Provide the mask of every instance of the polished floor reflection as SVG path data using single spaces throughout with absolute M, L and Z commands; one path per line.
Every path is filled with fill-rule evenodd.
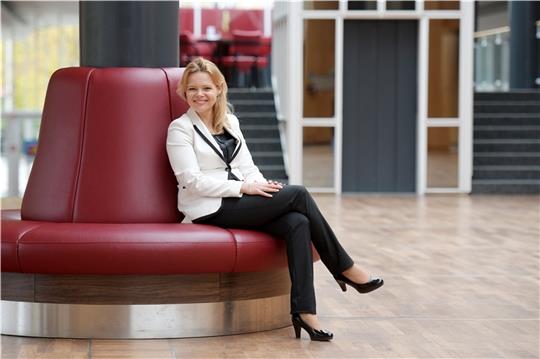
M 313 188 L 332 188 L 334 185 L 334 154 L 331 146 L 323 145 L 310 145 L 303 148 L 303 180 L 306 187 Z M 458 188 L 458 153 L 449 151 L 432 151 L 428 154 L 427 163 L 427 183 L 429 188 Z
M 337 197 L 330 195 L 317 195 L 316 199 L 343 245 L 357 262 L 385 279 L 385 287 L 364 296 L 349 290 L 343 294 L 321 262 L 317 262 L 315 274 L 318 312 L 323 325 L 335 334 L 331 343 L 310 342 L 304 331 L 302 340 L 295 340 L 292 327 L 260 333 L 222 337 L 158 340 L 56 340 L 2 336 L 2 358 L 237 358 L 535 358 L 539 358 L 539 284 L 540 196 L 429 195 L 424 197 L 376 195 Z M 16 200 L 2 202 L 4 208 L 19 205 Z
M 334 156 L 332 147 L 325 145 L 311 145 L 303 147 L 303 182 L 307 188 L 330 188 L 334 187 Z

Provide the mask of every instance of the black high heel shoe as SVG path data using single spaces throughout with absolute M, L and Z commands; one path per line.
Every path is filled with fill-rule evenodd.
M 346 284 L 347 284 L 356 289 L 360 293 L 367 293 L 377 289 L 377 288 L 381 287 L 384 283 L 383 279 L 378 277 L 372 277 L 370 274 L 370 278 L 367 283 L 359 284 L 354 282 L 350 280 L 342 274 L 338 274 L 340 275 L 334 277 L 338 284 L 345 293 L 346 289 Z
M 296 338 L 300 340 L 301 332 L 301 328 L 305 329 L 310 336 L 312 341 L 330 341 L 333 337 L 333 333 L 323 330 L 318 330 L 313 328 L 303 321 L 298 313 L 294 313 L 292 316 L 292 323 L 294 327 Z

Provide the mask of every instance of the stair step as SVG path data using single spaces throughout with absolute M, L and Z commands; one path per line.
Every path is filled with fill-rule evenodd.
M 506 138 L 529 139 L 536 139 L 540 138 L 540 126 L 504 126 L 506 125 L 496 126 L 491 125 L 489 126 L 474 126 L 474 139 L 490 139 Z
M 484 170 L 503 170 L 514 171 L 525 170 L 540 171 L 540 166 L 525 166 L 521 165 L 511 166 L 504 166 L 490 165 L 487 165 L 483 166 L 476 166 L 475 169 Z
M 284 162 L 283 155 L 281 152 L 253 152 L 254 151 L 251 152 L 254 163 L 258 165 L 258 166 L 263 165 L 279 165 L 284 166 Z
M 472 181 L 476 184 L 528 184 L 540 184 L 540 180 L 525 179 L 521 180 L 502 180 L 496 179 L 490 180 L 487 179 L 483 180 L 478 180 Z
M 278 151 L 273 152 L 271 151 L 267 151 L 259 152 L 251 151 L 252 156 L 255 157 L 278 157 L 282 156 L 282 153 Z
M 272 89 L 270 88 L 249 88 L 241 87 L 239 88 L 229 88 L 228 91 L 229 93 L 238 94 L 247 94 L 266 93 L 272 93 Z
M 489 131 L 500 130 L 498 131 L 507 130 L 523 131 L 534 130 L 540 130 L 540 125 L 521 126 L 503 125 L 498 126 L 490 125 L 481 125 L 477 126 L 474 126 L 474 129 L 477 130 Z
M 274 142 L 279 143 L 280 141 L 281 140 L 277 139 L 272 138 L 272 139 L 255 139 L 251 141 L 252 142 L 263 143 L 267 143 Z M 251 140 L 247 139 L 247 142 L 250 142 L 250 141 Z
M 272 171 L 281 170 L 285 171 L 285 169 L 283 165 L 263 165 L 259 168 L 262 170 L 270 170 Z
M 233 102 L 233 108 L 235 112 L 241 112 L 239 113 L 246 112 L 260 112 L 275 113 L 275 106 L 273 102 L 267 104 L 255 103 L 243 104 L 239 104 L 235 102 L 234 104 Z
M 521 180 L 532 179 L 536 179 L 540 180 L 540 166 L 475 166 L 473 170 L 473 179 L 514 179 Z
M 474 166 L 491 165 L 514 165 L 533 166 L 540 165 L 540 153 L 528 152 L 479 152 L 474 154 Z
M 278 129 L 278 125 L 276 121 L 276 123 L 271 125 L 266 125 L 250 124 L 242 125 L 242 130 L 259 130 L 257 129 L 264 130 L 271 130 Z
M 501 105 L 505 106 L 524 105 L 538 105 L 540 104 L 540 100 L 521 100 L 517 101 L 515 100 L 511 101 L 504 99 L 505 100 L 491 101 L 487 101 L 475 100 L 474 104 L 477 105 Z
M 475 114 L 475 119 L 476 117 L 481 118 L 513 118 L 511 119 L 518 118 L 527 118 L 532 117 L 536 119 L 540 119 L 540 114 L 518 113 L 495 113 L 491 114 L 485 113 L 478 113 L 480 114 Z
M 476 139 L 473 144 L 475 153 L 478 152 L 540 152 L 540 140 L 536 139 Z
M 271 179 L 280 181 L 284 183 L 288 183 L 288 177 L 285 170 L 284 161 L 281 143 L 281 139 L 274 100 L 274 95 L 271 89 L 229 89 L 229 100 L 239 121 L 246 143 L 249 148 L 254 162 L 259 168 L 265 177 Z
M 540 100 L 540 91 L 536 90 L 513 90 L 509 92 L 474 92 L 474 102 L 481 101 L 512 101 L 514 100 L 519 101 L 536 100 Z
M 501 139 L 479 139 L 474 142 L 479 143 L 509 143 L 507 144 L 514 143 L 519 143 L 536 144 L 540 143 L 540 139 L 508 139 L 505 138 Z
M 265 99 L 253 99 L 249 98 L 251 99 L 238 99 L 233 101 L 229 101 L 234 105 L 258 105 L 256 104 L 265 105 L 274 105 L 274 101 L 272 98 L 271 100 Z
M 540 91 L 534 90 L 513 90 L 509 92 L 478 92 L 474 94 L 474 138 L 473 145 L 474 149 L 473 164 L 472 193 L 540 193 Z
M 282 156 L 277 157 L 261 158 L 260 158 L 253 156 L 253 160 L 254 162 L 257 166 L 270 165 L 277 165 L 284 166 L 284 161 Z
M 540 113 L 540 103 L 537 101 L 519 101 L 514 102 L 486 102 L 474 103 L 474 113 L 536 113 Z
M 540 153 L 531 152 L 527 153 L 517 152 L 490 152 L 488 153 L 481 153 L 475 154 L 475 156 L 490 157 L 490 156 L 507 157 L 512 157 L 516 156 L 525 157 L 540 157 Z
M 278 123 L 276 117 L 271 114 L 268 116 L 264 116 L 264 113 L 263 115 L 256 117 L 247 117 L 243 115 L 237 116 L 241 125 L 242 130 L 247 126 L 253 125 L 254 126 L 264 125 L 265 126 L 277 125 Z
M 540 114 L 510 114 L 506 113 L 496 114 L 486 114 L 484 113 L 480 114 L 476 113 L 474 116 L 474 124 L 482 126 L 496 126 L 500 125 L 507 126 L 536 126 L 540 124 Z
M 229 101 L 232 102 L 245 99 L 250 100 L 274 100 L 274 95 L 272 90 L 262 89 L 229 89 L 227 95 Z
M 257 125 L 270 126 L 278 124 L 276 119 L 268 118 L 259 118 L 257 119 L 240 119 L 241 126 L 242 130 L 246 125 Z
M 246 138 L 279 138 L 280 134 L 279 130 L 276 125 L 274 128 L 268 129 L 259 129 L 243 130 L 243 133 Z
M 239 112 L 235 112 L 235 114 L 240 120 L 240 118 L 247 119 L 270 118 L 276 119 L 276 113 L 271 111 L 265 112 L 245 112 L 237 111 Z
M 281 143 L 279 138 L 246 138 L 246 142 L 250 150 L 254 152 L 261 151 L 281 151 Z
M 472 180 L 472 193 L 496 193 L 519 194 L 536 194 L 540 193 L 540 180 L 491 180 L 487 179 L 477 180 Z

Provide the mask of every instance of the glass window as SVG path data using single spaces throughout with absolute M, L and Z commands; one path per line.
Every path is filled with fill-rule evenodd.
M 334 127 L 304 127 L 303 132 L 303 182 L 306 187 L 313 187 L 334 188 Z
M 390 0 L 386 2 L 386 9 L 389 10 L 415 10 L 415 1 L 398 1 Z
M 339 1 L 324 1 L 313 0 L 309 1 L 304 1 L 304 9 L 307 10 L 338 10 L 339 8 Z
M 510 32 L 505 30 L 492 34 L 479 35 L 475 37 L 475 70 L 474 74 L 475 78 L 475 89 L 478 91 L 508 91 L 509 87 L 509 80 L 510 40 Z M 537 48 L 540 50 L 540 46 Z
M 432 127 L 428 129 L 428 145 L 427 168 L 427 188 L 453 188 L 458 187 L 458 135 L 459 131 L 457 127 Z
M 441 117 L 444 118 L 454 118 L 458 116 L 459 44 L 459 20 L 431 20 L 429 28 L 429 72 L 428 117 L 433 118 Z
M 335 60 L 334 56 L 335 52 L 335 20 L 305 20 L 304 23 L 304 89 L 304 96 L 303 111 L 304 117 L 334 117 L 334 78 Z
M 424 9 L 427 10 L 459 10 L 460 8 L 460 1 L 425 1 L 424 4 Z
M 377 1 L 363 1 L 352 0 L 348 1 L 348 10 L 377 10 Z

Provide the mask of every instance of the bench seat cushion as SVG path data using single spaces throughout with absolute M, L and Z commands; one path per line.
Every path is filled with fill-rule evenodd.
M 11 272 L 54 274 L 92 274 L 107 275 L 138 274 L 143 275 L 248 272 L 268 271 L 287 268 L 287 261 L 285 242 L 258 231 L 235 229 L 227 229 L 206 225 L 171 223 L 140 224 L 88 223 L 61 223 L 21 220 L 19 210 L 2 210 L 2 272 Z M 318 259 L 317 252 L 313 249 L 314 261 Z
M 70 223 L 37 222 L 9 219 L 14 217 L 12 212 L 2 211 L 2 271 L 30 273 L 61 274 L 177 274 L 233 272 L 236 256 L 236 245 L 231 233 L 218 227 L 192 224 L 166 223 L 146 224 Z
M 41 222 L 33 221 L 21 221 L 20 216 L 20 210 L 2 210 L 1 241 L 1 268 L 2 272 L 20 272 L 20 267 L 18 259 L 17 244 L 21 237 L 27 232 L 39 226 Z
M 285 242 L 284 240 L 277 239 L 265 233 L 250 230 L 234 229 L 228 229 L 234 236 L 237 248 L 237 257 L 234 272 L 248 272 L 265 271 L 271 268 L 280 268 L 288 266 Z M 317 261 L 320 257 L 312 244 L 313 262 Z
M 19 241 L 19 255 L 20 267 L 23 272 L 66 274 L 174 274 L 232 272 L 235 260 L 235 242 L 230 233 L 220 228 L 200 225 L 166 224 L 160 223 L 154 224 L 48 223 L 27 232 Z

